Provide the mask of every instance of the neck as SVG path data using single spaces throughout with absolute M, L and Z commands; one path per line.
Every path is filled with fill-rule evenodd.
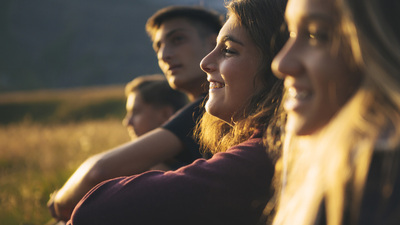
M 188 97 L 190 101 L 193 101 L 200 97 L 204 94 L 208 92 L 208 82 L 204 79 L 200 80 L 202 81 L 193 82 L 195 83 L 193 85 L 189 86 L 184 90 L 182 90 Z
M 196 92 L 192 90 L 189 92 L 185 92 L 185 93 L 188 97 L 191 102 L 192 102 L 198 98 L 205 93 L 203 89 L 202 90 L 196 91 Z

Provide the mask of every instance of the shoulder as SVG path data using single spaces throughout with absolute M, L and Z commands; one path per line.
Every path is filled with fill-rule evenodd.
M 254 173 L 258 173 L 262 171 L 269 171 L 269 172 L 274 170 L 273 160 L 268 153 L 266 147 L 263 145 L 261 133 L 256 133 L 247 140 L 237 145 L 230 148 L 225 152 L 218 153 L 214 155 L 211 159 L 213 161 L 222 161 L 231 166 L 238 168 L 242 168 L 242 172 L 244 167 L 253 171 Z
M 170 119 L 163 124 L 163 127 L 168 129 L 171 127 L 175 127 L 177 123 L 180 124 L 184 123 L 194 125 L 194 123 L 204 110 L 202 106 L 201 107 L 203 100 L 204 102 L 204 97 L 201 97 L 195 101 L 191 103 L 190 103 L 181 109 L 176 112 Z
M 202 107 L 201 106 L 203 102 L 205 97 L 203 96 L 188 104 L 184 107 L 176 112 L 175 114 L 172 118 L 172 120 L 175 116 L 183 114 L 188 114 L 192 115 L 194 111 L 198 111 L 201 110 Z
M 235 146 L 234 146 L 227 150 L 228 151 L 240 150 L 251 149 L 256 150 L 260 150 L 265 153 L 266 153 L 266 148 L 263 144 L 262 139 L 263 134 L 262 130 L 256 130 L 250 137 L 249 139 Z

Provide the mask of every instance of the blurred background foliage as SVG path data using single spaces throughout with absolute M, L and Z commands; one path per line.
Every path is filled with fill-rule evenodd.
M 0 225 L 42 225 L 50 221 L 51 217 L 46 206 L 50 193 L 61 187 L 77 167 L 89 156 L 119 145 L 129 140 L 129 136 L 121 123 L 125 113 L 125 99 L 123 86 L 107 86 L 101 87 L 16 92 L 4 94 L 0 94 Z

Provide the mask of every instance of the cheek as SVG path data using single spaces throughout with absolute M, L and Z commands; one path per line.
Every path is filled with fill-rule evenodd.
M 225 74 L 224 78 L 229 90 L 229 94 L 236 96 L 238 98 L 248 98 L 255 91 L 256 87 L 253 85 L 257 84 L 254 82 L 256 71 L 253 65 L 235 66 L 231 66 L 228 65 L 220 70 L 223 75 Z
M 327 93 L 327 98 L 329 98 L 330 102 L 335 105 L 336 110 L 341 107 L 347 102 L 354 92 L 358 87 L 362 79 L 360 75 L 350 70 L 346 63 L 342 61 L 333 61 L 332 59 L 332 64 L 326 68 L 322 68 L 319 70 L 325 70 L 326 76 L 324 77 L 324 81 L 325 85 L 321 85 L 320 89 L 324 88 Z
M 248 74 L 253 74 L 253 72 L 250 66 L 241 64 L 240 62 L 231 61 L 229 62 L 221 63 L 220 66 L 220 72 L 225 82 L 229 86 L 238 86 L 246 84 L 250 79 L 252 79 L 250 75 Z
M 136 115 L 132 117 L 133 126 L 136 128 L 136 127 L 140 126 L 141 119 L 140 115 Z
M 147 119 L 146 116 L 137 116 L 135 119 L 135 124 L 134 128 L 138 135 L 141 135 L 147 132 L 152 129 L 152 124 L 151 126 L 152 121 Z
M 200 44 L 190 43 L 186 43 L 188 44 L 183 45 L 182 44 L 176 52 L 178 52 L 182 53 L 182 56 L 193 58 L 197 58 L 201 57 L 202 59 L 203 55 L 204 49 L 200 47 L 203 47 L 198 45 Z M 205 54 L 204 55 L 205 57 Z
M 358 75 L 350 71 L 344 62 L 339 61 L 329 58 L 329 60 L 318 60 L 319 63 L 315 63 L 313 69 L 308 71 L 312 83 L 314 95 L 312 102 L 306 114 L 305 112 L 302 116 L 294 114 L 288 119 L 288 127 L 297 130 L 299 135 L 311 134 L 328 123 L 331 119 L 343 106 L 350 98 L 358 86 L 361 80 Z
M 159 68 L 163 71 L 164 75 L 166 73 L 166 69 L 164 65 L 165 65 L 162 60 L 158 60 L 158 64 Z
M 363 79 L 362 75 L 358 72 L 351 71 L 350 69 L 346 69 L 346 70 L 341 71 L 341 76 L 337 78 L 339 79 L 337 81 L 338 86 L 338 90 L 337 92 L 339 96 L 338 97 L 341 105 L 345 104 L 351 97 L 359 87 Z
M 149 112 L 144 110 L 144 112 L 140 112 L 142 113 L 136 115 L 134 119 L 136 119 L 133 121 L 137 122 L 134 124 L 140 124 L 142 127 L 144 123 L 145 124 L 148 123 L 149 119 L 148 120 L 149 116 Z
M 235 112 L 248 102 L 253 95 L 256 90 L 256 87 L 254 87 L 253 77 L 249 76 L 239 76 L 235 77 L 232 77 L 233 79 L 231 83 L 228 86 L 226 90 L 225 100 L 227 105 L 226 106 L 232 113 Z

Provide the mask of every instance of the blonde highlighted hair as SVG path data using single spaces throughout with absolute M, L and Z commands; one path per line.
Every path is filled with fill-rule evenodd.
M 394 3 L 393 14 L 387 13 L 389 1 L 381 0 L 336 0 L 337 12 L 339 16 L 338 25 L 341 30 L 341 35 L 351 49 L 352 62 L 364 73 L 364 79 L 361 85 L 352 97 L 326 126 L 315 135 L 303 137 L 296 137 L 290 134 L 285 134 L 284 141 L 281 175 L 279 177 L 282 189 L 278 196 L 279 200 L 277 211 L 273 224 L 294 224 L 298 225 L 307 224 L 314 224 L 323 203 L 326 207 L 327 225 L 338 225 L 343 223 L 344 211 L 350 212 L 349 219 L 351 224 L 355 224 L 358 220 L 360 205 L 367 176 L 370 168 L 370 164 L 374 151 L 397 151 L 399 147 L 400 135 L 400 47 L 399 26 L 387 20 L 394 20 L 400 10 L 399 3 Z M 399 159 L 392 158 L 388 160 L 394 161 Z M 399 179 L 394 176 L 388 179 Z M 389 176 L 388 173 L 381 176 Z

